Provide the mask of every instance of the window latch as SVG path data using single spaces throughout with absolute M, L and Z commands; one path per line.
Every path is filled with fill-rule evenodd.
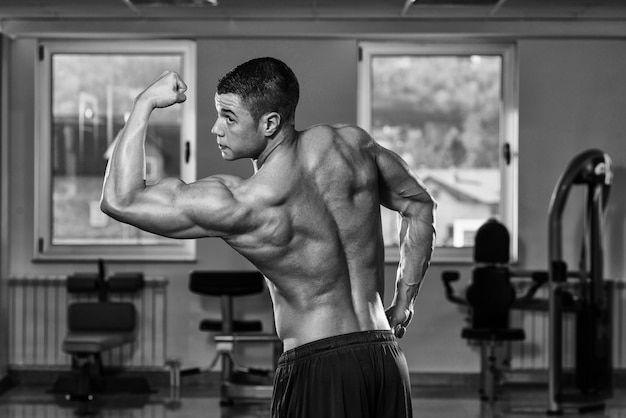
M 502 153 L 502 155 L 506 163 L 506 165 L 510 165 L 511 161 L 511 148 L 509 143 L 505 143 L 503 146 Z

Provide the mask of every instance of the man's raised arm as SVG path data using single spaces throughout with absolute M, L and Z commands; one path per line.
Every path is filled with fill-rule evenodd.
M 186 101 L 185 91 L 187 87 L 178 74 L 173 72 L 166 72 L 158 78 L 135 99 L 131 113 L 124 128 L 120 134 L 111 157 L 107 165 L 100 204 L 102 211 L 115 219 L 153 233 L 174 238 L 196 238 L 208 236 L 218 236 L 233 232 L 235 228 L 245 227 L 240 218 L 245 217 L 246 208 L 233 196 L 232 189 L 242 180 L 232 176 L 214 176 L 188 185 L 180 179 L 170 178 L 160 180 L 157 184 L 149 186 L 145 185 L 145 139 L 148 122 L 152 111 L 156 108 L 166 107 Z
M 395 293 L 391 305 L 387 310 L 387 315 L 391 326 L 397 336 L 402 337 L 413 315 L 414 302 L 425 274 L 429 266 L 435 239 L 435 216 L 436 202 L 421 181 L 411 171 L 403 160 L 398 155 L 378 145 L 377 162 L 379 173 L 379 191 L 382 205 L 399 213 L 401 217 L 400 232 L 400 259 L 397 272 Z

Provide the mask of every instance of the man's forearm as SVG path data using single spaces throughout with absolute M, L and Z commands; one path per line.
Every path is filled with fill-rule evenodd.
M 144 143 L 148 121 L 152 108 L 145 103 L 135 101 L 129 118 L 118 139 L 106 169 L 102 200 L 104 205 L 117 205 L 131 200 L 134 193 L 141 190 L 145 187 L 145 147 Z
M 396 291 L 394 298 L 397 303 L 402 303 L 408 308 L 412 308 L 415 299 L 421 286 L 422 281 L 429 266 L 435 238 L 434 217 L 434 203 L 421 210 L 426 213 L 424 218 L 417 216 L 403 216 L 400 231 L 400 260 L 397 273 L 396 282 Z

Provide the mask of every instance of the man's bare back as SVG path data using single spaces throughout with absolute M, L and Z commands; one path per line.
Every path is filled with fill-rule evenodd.
M 291 141 L 285 141 L 271 153 L 254 176 L 238 184 L 232 191 L 237 198 L 254 206 L 259 220 L 257 228 L 243 235 L 224 238 L 230 245 L 246 257 L 266 276 L 274 305 L 277 332 L 287 349 L 322 338 L 351 332 L 389 328 L 381 299 L 383 282 L 383 248 L 380 219 L 380 206 L 371 204 L 379 201 L 375 145 L 369 136 L 353 127 L 316 126 L 300 133 Z
M 262 122 L 256 122 L 241 98 L 233 94 L 216 95 L 217 119 L 212 130 L 217 135 L 219 147 L 225 160 L 252 156 L 256 173 L 246 180 L 233 176 L 215 175 L 187 185 L 179 179 L 168 178 L 148 187 L 143 179 L 144 155 L 143 141 L 150 115 L 155 108 L 169 106 L 184 99 L 185 85 L 176 73 L 166 73 L 139 95 L 107 167 L 101 203 L 102 210 L 114 218 L 153 233 L 175 238 L 220 237 L 246 257 L 269 279 L 276 317 L 277 330 L 287 348 L 328 336 L 354 331 L 405 327 L 411 319 L 414 300 L 429 262 L 434 233 L 433 200 L 419 180 L 414 177 L 400 158 L 379 145 L 364 131 L 355 127 L 334 128 L 320 125 L 298 133 L 291 124 L 284 124 L 276 112 L 267 113 Z M 381 204 L 402 215 L 400 262 L 393 303 L 386 311 L 382 308 L 383 260 L 380 213 Z

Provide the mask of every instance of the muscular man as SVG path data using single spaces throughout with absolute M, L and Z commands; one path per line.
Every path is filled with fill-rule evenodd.
M 434 236 L 434 200 L 419 179 L 411 173 L 404 162 L 395 154 L 377 144 L 366 132 L 354 126 L 315 126 L 298 132 L 293 123 L 300 90 L 294 73 L 282 62 L 272 58 L 261 58 L 242 63 L 219 81 L 215 98 L 217 118 L 212 130 L 224 160 L 252 159 L 255 175 L 245 179 L 229 175 L 214 175 L 189 184 L 170 177 L 148 187 L 144 181 L 144 138 L 151 111 L 185 101 L 186 84 L 175 72 L 164 73 L 139 95 L 108 164 L 100 207 L 107 215 L 153 233 L 175 238 L 219 237 L 252 262 L 266 278 L 273 304 L 277 332 L 285 347 L 275 376 L 272 417 L 411 417 L 410 387 L 406 362 L 395 338 L 403 335 L 413 314 L 414 301 L 430 260 Z M 402 219 L 400 258 L 394 299 L 386 311 L 383 306 L 384 256 L 380 214 L 380 204 L 399 213 Z

